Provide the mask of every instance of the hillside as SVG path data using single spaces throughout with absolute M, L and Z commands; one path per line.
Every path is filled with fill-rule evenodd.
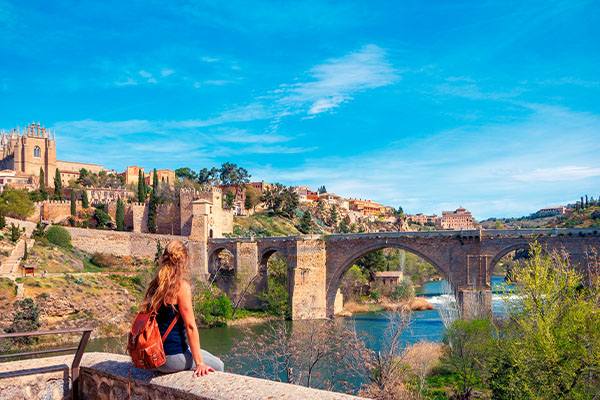
M 536 213 L 524 217 L 516 218 L 491 218 L 479 223 L 484 229 L 488 229 L 549 228 L 600 228 L 600 205 L 589 206 L 586 208 L 576 210 L 574 206 L 568 205 L 566 214 L 547 216 L 537 216 Z
M 10 324 L 18 303 L 16 284 L 24 284 L 24 298 L 32 298 L 39 309 L 42 330 L 78 327 L 94 327 L 93 336 L 112 336 L 125 334 L 141 300 L 153 263 L 147 259 L 140 260 L 129 257 L 117 257 L 95 254 L 89 254 L 76 249 L 59 247 L 42 240 L 36 242 L 24 263 L 36 266 L 36 276 L 18 277 L 15 283 L 7 278 L 0 278 L 0 330 L 7 328 Z

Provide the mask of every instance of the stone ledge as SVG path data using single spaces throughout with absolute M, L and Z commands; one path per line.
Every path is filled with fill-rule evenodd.
M 130 367 L 131 363 L 128 356 L 106 353 L 85 353 L 80 368 L 79 392 L 82 399 L 91 400 L 115 400 L 128 398 L 129 387 L 131 387 L 131 400 L 178 399 L 201 400 L 239 400 L 272 399 L 355 400 L 360 398 L 340 393 L 330 392 L 240 375 L 216 372 L 203 377 L 193 378 L 191 370 L 173 374 L 162 374 Z M 0 363 L 0 398 L 12 398 L 17 399 L 40 398 L 56 400 L 71 398 L 70 367 L 74 356 L 57 356 L 44 358 Z M 61 368 L 52 370 L 56 365 Z
M 288 399 L 341 400 L 360 399 L 357 397 L 338 393 L 312 389 L 300 386 L 271 381 L 239 375 L 215 372 L 201 378 L 193 378 L 191 370 L 173 374 L 162 374 L 130 367 L 129 357 L 125 356 L 103 353 L 86 353 L 80 374 L 83 399 L 116 399 L 127 393 L 129 382 L 129 373 L 131 373 L 131 399 L 172 399 L 236 400 L 271 399 Z

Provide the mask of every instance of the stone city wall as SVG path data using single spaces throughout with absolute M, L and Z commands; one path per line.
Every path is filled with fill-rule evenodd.
M 90 253 L 100 253 L 111 254 L 117 256 L 129 256 L 154 259 L 157 247 L 157 242 L 161 242 L 163 249 L 168 242 L 175 239 L 180 240 L 187 246 L 190 254 L 190 268 L 194 276 L 205 276 L 207 273 L 206 250 L 206 243 L 189 240 L 189 238 L 180 236 L 129 232 L 108 231 L 66 227 L 71 235 L 73 246 Z

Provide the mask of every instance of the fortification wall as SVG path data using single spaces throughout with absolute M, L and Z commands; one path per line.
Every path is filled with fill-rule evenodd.
M 163 249 L 169 241 L 176 239 L 181 241 L 187 246 L 190 253 L 190 268 L 194 276 L 206 276 L 208 269 L 206 259 L 206 243 L 202 242 L 192 241 L 187 237 L 172 235 L 153 234 L 133 232 L 126 232 L 108 231 L 66 227 L 71 235 L 72 241 L 72 245 L 77 248 L 92 253 L 100 253 L 111 254 L 117 256 L 129 256 L 154 259 L 157 247 L 157 242 L 161 242 Z

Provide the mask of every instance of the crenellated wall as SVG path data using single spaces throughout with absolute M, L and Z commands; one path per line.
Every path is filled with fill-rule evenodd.
M 233 214 L 231 210 L 223 210 L 222 205 L 222 197 L 221 190 L 217 187 L 208 187 L 201 190 L 184 189 L 180 191 L 180 205 L 172 204 L 157 204 L 157 225 L 158 233 L 163 234 L 187 236 L 191 235 L 197 240 L 205 240 L 211 237 L 223 237 L 224 233 L 233 232 Z M 50 200 L 42 202 L 35 203 L 35 212 L 26 220 L 37 223 L 41 218 L 52 224 L 61 223 L 71 216 L 70 201 L 61 201 Z M 148 203 L 124 203 L 124 224 L 125 230 L 141 233 L 147 233 Z M 115 221 L 116 218 L 116 201 L 105 204 L 104 209 Z M 77 213 L 84 211 L 79 200 L 77 206 Z M 199 202 L 206 206 L 198 208 Z

